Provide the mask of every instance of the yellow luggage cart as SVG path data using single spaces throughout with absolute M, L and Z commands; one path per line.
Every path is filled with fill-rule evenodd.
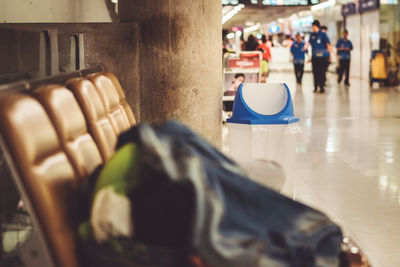
M 387 63 L 387 52 L 378 50 L 374 50 L 371 54 L 370 73 L 370 85 L 372 86 L 374 82 L 384 82 L 386 83 L 388 78 Z

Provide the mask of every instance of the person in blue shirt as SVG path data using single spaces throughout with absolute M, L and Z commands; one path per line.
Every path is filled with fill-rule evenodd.
M 302 82 L 302 78 L 304 71 L 305 55 L 306 51 L 304 51 L 304 48 L 305 44 L 302 40 L 302 36 L 298 33 L 297 32 L 295 42 L 291 45 L 290 51 L 293 57 L 294 69 L 297 82 L 297 84 L 301 84 Z
M 324 56 L 325 60 L 326 60 L 325 64 L 324 79 L 324 86 L 326 86 L 326 74 L 329 66 L 332 60 L 331 59 L 331 55 L 329 51 L 327 50 L 326 49 Z M 327 34 L 328 29 L 327 26 L 323 25 L 321 25 L 320 30 L 325 33 Z
M 338 78 L 338 82 L 339 84 L 342 80 L 344 72 L 345 74 L 345 85 L 349 86 L 349 80 L 350 58 L 350 51 L 353 50 L 353 46 L 351 41 L 347 39 L 348 35 L 348 31 L 344 30 L 343 34 L 343 38 L 340 38 L 337 42 L 336 46 L 337 50 L 337 54 L 339 61 Z
M 313 32 L 310 37 L 309 41 L 304 47 L 305 52 L 311 44 L 312 50 L 312 65 L 314 80 L 314 92 L 317 92 L 319 87 L 320 92 L 325 93 L 324 82 L 325 73 L 327 57 L 330 57 L 328 52 L 332 53 L 332 48 L 330 44 L 330 40 L 326 34 L 320 30 L 320 22 L 317 20 L 315 20 L 312 25 L 312 30 Z

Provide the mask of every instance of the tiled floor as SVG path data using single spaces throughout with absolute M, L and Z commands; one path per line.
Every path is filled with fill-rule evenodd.
M 295 159 L 293 163 L 285 167 L 286 176 L 282 193 L 323 211 L 341 225 L 346 235 L 350 236 L 367 254 L 375 267 L 400 267 L 400 93 L 394 88 L 371 90 L 366 81 L 351 79 L 351 87 L 337 85 L 335 75 L 329 75 L 326 94 L 314 94 L 312 75 L 306 72 L 302 87 L 296 86 L 294 75 L 290 73 L 271 73 L 269 82 L 286 82 L 291 90 L 294 101 L 295 115 L 300 118 L 302 132 L 297 135 Z

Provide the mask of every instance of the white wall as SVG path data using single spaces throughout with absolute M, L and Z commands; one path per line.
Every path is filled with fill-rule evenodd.
M 379 48 L 377 43 L 374 39 L 374 35 L 379 34 L 379 10 L 374 10 L 362 14 L 352 15 L 347 17 L 346 26 L 349 32 L 349 40 L 353 42 L 354 49 L 351 54 L 351 60 L 350 75 L 357 78 L 368 79 L 369 74 L 371 51 Z
M 0 22 L 7 23 L 42 23 L 65 22 L 111 22 L 111 19 L 108 13 L 105 2 L 104 0 L 0 0 Z
M 361 79 L 369 79 L 369 68 L 370 64 L 371 52 L 373 50 L 379 49 L 379 40 L 374 42 L 373 36 L 377 34 L 379 35 L 379 10 L 375 10 L 375 11 L 363 13 L 361 17 L 361 45 L 362 43 L 361 50 Z
M 349 34 L 348 39 L 352 42 L 353 46 L 353 50 L 351 53 L 351 55 L 350 76 L 360 78 L 361 76 L 361 38 L 360 34 L 361 30 L 361 17 L 358 13 L 357 15 L 352 15 L 347 17 L 346 22 L 346 27 L 349 32 Z

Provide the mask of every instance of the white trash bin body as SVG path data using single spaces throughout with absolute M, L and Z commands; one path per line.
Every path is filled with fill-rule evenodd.
M 232 117 L 227 120 L 228 130 L 228 141 L 229 153 L 235 158 L 275 161 L 282 166 L 286 174 L 292 169 L 295 162 L 297 133 L 301 132 L 301 128 L 298 122 L 300 120 L 294 116 L 293 107 L 290 91 L 286 84 L 270 84 L 242 84 L 238 89 L 234 102 Z
M 286 167 L 295 161 L 297 132 L 298 134 L 301 129 L 299 123 L 295 123 L 286 125 L 279 124 L 265 125 L 254 125 L 246 124 L 228 123 L 228 139 L 229 153 L 235 158 L 271 160 L 276 162 L 283 167 Z

